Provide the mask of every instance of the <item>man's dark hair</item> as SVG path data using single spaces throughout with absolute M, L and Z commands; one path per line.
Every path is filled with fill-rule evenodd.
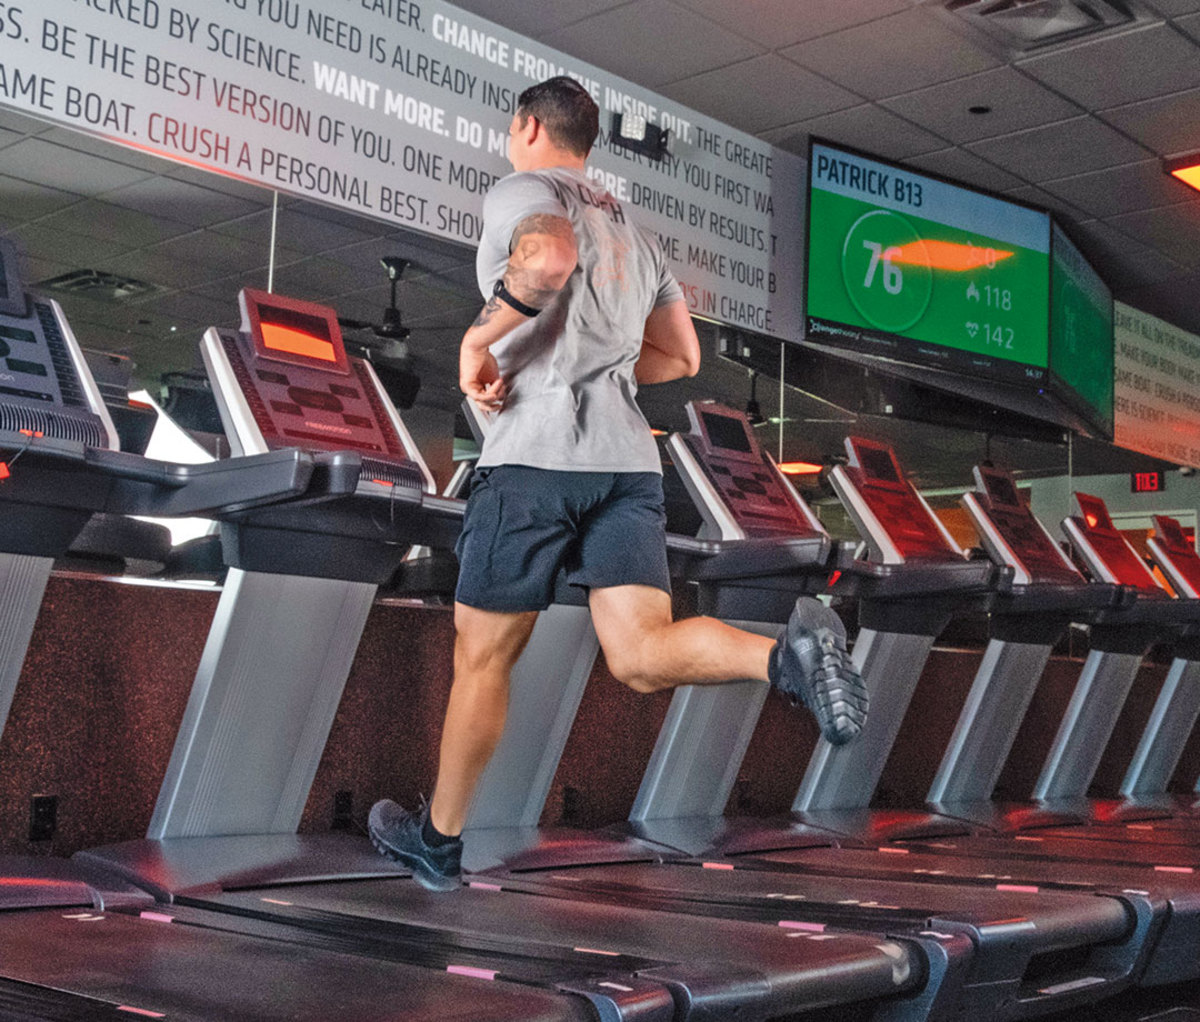
M 557 76 L 525 89 L 518 98 L 517 113 L 522 125 L 533 115 L 546 129 L 551 141 L 557 146 L 579 156 L 587 157 L 599 132 L 599 108 L 585 88 L 576 80 L 566 76 Z

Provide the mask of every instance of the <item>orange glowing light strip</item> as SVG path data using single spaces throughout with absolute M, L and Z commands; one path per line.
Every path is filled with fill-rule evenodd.
M 262 322 L 263 343 L 267 348 L 331 362 L 337 362 L 332 343 L 304 332 L 272 323 Z
M 782 462 L 777 465 L 778 469 L 785 474 L 792 475 L 802 475 L 819 473 L 823 469 L 823 465 L 799 461 Z
M 984 248 L 945 241 L 925 240 L 910 243 L 891 250 L 890 262 L 926 266 L 930 268 L 954 272 L 962 272 L 972 270 L 1012 257 L 1015 253 L 1011 251 Z
M 1200 162 L 1192 165 L 1179 167 L 1170 170 L 1170 174 L 1185 184 L 1195 189 L 1200 190 Z

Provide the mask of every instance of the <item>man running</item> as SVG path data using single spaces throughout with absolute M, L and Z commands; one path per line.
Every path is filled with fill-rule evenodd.
M 479 459 L 457 550 L 461 566 L 455 605 L 454 677 L 441 739 L 438 775 L 431 803 L 412 813 L 385 799 L 371 809 L 368 829 L 379 852 L 409 867 L 423 887 L 446 891 L 460 887 L 462 832 L 474 791 L 504 729 L 511 671 L 530 637 L 538 612 L 549 606 L 560 570 L 570 584 L 587 589 L 592 620 L 612 675 L 636 691 L 647 693 L 680 685 L 760 679 L 811 709 L 826 739 L 839 745 L 860 733 L 867 710 L 867 692 L 845 649 L 845 632 L 836 614 L 814 599 L 801 598 L 778 641 L 706 617 L 672 621 L 660 460 L 656 442 L 634 399 L 638 386 L 696 375 L 701 350 L 686 304 L 655 236 L 632 225 L 622 204 L 589 181 L 584 168 L 599 128 L 599 110 L 585 89 L 569 77 L 556 77 L 523 91 L 510 127 L 509 159 L 515 172 L 496 183 L 487 196 L 476 273 L 487 304 L 461 340 L 459 386 L 480 408 L 497 414 Z

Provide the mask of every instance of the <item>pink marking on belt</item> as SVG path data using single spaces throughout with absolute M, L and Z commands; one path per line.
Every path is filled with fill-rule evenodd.
M 782 920 L 777 924 L 783 928 L 800 930 L 819 933 L 824 931 L 826 928 L 825 924 L 821 923 L 786 920 Z
M 466 966 L 452 965 L 446 967 L 447 973 L 487 980 L 491 981 L 495 979 L 497 974 L 495 970 L 491 970 Z

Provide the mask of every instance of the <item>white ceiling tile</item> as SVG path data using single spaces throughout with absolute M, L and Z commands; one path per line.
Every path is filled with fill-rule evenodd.
M 125 146 L 85 132 L 65 127 L 51 126 L 38 135 L 41 140 L 61 145 L 68 149 L 86 153 L 142 170 L 147 174 L 156 174 L 167 170 L 171 165 L 170 161 L 130 147 Z
M 782 55 L 836 82 L 846 88 L 877 99 L 912 91 L 998 66 L 1002 61 L 944 26 L 931 12 L 919 8 L 906 11 L 783 49 Z
M 1122 213 L 1171 205 L 1195 199 L 1197 193 L 1163 171 L 1161 162 L 1155 158 L 1108 169 L 1046 182 L 1043 187 L 1094 217 L 1105 217 Z
M 635 3 L 616 8 L 538 37 L 547 44 L 645 87 L 652 88 L 760 54 L 763 48 L 667 0 L 639 0 Z
M 1059 197 L 1034 185 L 1024 185 L 1005 192 L 1007 197 L 1022 203 L 1050 211 L 1066 221 L 1075 221 L 1088 220 L 1090 216 Z
M 905 161 L 909 166 L 988 191 L 1001 192 L 1020 187 L 1023 183 L 1019 178 L 1003 170 L 974 154 L 956 147 L 916 156 Z
M 0 152 L 0 169 L 4 174 L 63 190 L 94 196 L 127 186 L 148 177 L 145 171 L 37 138 L 26 138 Z
M 51 232 L 60 231 L 88 236 L 110 241 L 132 248 L 157 243 L 192 230 L 188 225 L 162 217 L 156 217 L 123 208 L 98 200 L 87 200 L 43 219 L 38 222 L 38 228 Z
M 159 176 L 145 179 L 128 187 L 113 191 L 105 195 L 106 201 L 153 215 L 167 217 L 198 227 L 215 224 L 255 212 L 263 208 L 264 202 L 254 203 L 219 190 L 220 179 L 209 179 L 213 187 L 203 187 L 170 177 Z M 261 193 L 265 199 L 269 193 Z
M 961 143 L 1008 133 L 1079 115 L 1082 111 L 1078 106 L 1057 96 L 1011 67 L 1001 67 L 922 90 L 880 100 L 882 105 L 916 123 L 926 126 L 954 142 Z M 989 107 L 987 113 L 971 113 L 971 107 Z
M 1107 218 L 1106 224 L 1159 251 L 1175 261 L 1188 266 L 1200 266 L 1200 244 L 1196 243 L 1200 235 L 1200 203 L 1185 203 L 1179 205 L 1150 210 L 1144 210 Z
M 1146 151 L 1094 117 L 1085 116 L 1050 125 L 971 143 L 966 148 L 1012 172 L 1035 183 L 1140 160 L 1146 157 Z
M 0 230 L 37 219 L 83 201 L 83 197 L 77 194 L 46 187 L 27 180 L 10 177 L 0 173 Z M 0 153 L 0 172 L 5 170 L 5 160 Z
M 1180 155 L 1200 150 L 1200 88 L 1105 111 L 1100 117 L 1139 142 L 1160 156 Z
M 51 125 L 47 122 L 34 118 L 16 110 L 5 107 L 0 107 L 0 126 L 17 132 L 23 135 L 35 135 L 50 129 Z
M 906 0 L 837 0 L 833 2 L 806 2 L 798 5 L 797 0 L 743 0 L 735 4 L 726 0 L 679 0 L 683 5 L 740 34 L 775 49 L 838 31 L 907 9 L 910 3 Z
M 1021 61 L 1018 66 L 1069 98 L 1090 110 L 1100 110 L 1193 87 L 1200 86 L 1200 50 L 1195 41 L 1165 24 L 1160 23 L 1084 43 L 1049 54 Z
M 113 241 L 79 234 L 47 231 L 37 224 L 18 227 L 8 232 L 8 236 L 15 241 L 19 249 L 31 257 L 56 261 L 61 261 L 65 252 L 73 269 L 84 268 L 110 270 L 112 266 L 130 247 Z
M 665 86 L 664 91 L 670 98 L 727 124 L 736 124 L 744 131 L 755 132 L 769 127 L 792 123 L 862 103 L 861 98 L 775 54 L 766 54 Z
M 874 104 L 865 104 L 860 106 L 761 133 L 761 137 L 775 145 L 806 157 L 809 136 L 814 136 L 859 149 L 891 160 L 902 160 L 918 154 L 931 152 L 946 148 L 945 141 Z

